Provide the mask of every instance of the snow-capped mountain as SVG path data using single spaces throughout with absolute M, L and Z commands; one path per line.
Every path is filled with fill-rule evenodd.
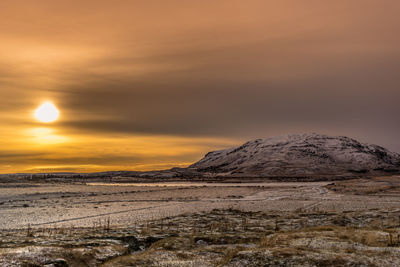
M 395 173 L 400 172 L 400 155 L 377 145 L 365 144 L 350 138 L 341 136 L 335 137 L 318 134 L 297 134 L 250 141 L 238 147 L 211 152 L 202 159 L 189 167 L 204 174 L 213 175 L 255 177 L 290 176 L 342 175 L 347 176 L 363 174 Z

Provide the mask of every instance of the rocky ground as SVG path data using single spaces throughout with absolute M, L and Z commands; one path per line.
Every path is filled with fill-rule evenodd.
M 61 227 L 56 228 L 27 229 L 23 231 L 3 231 L 1 235 L 0 266 L 345 266 L 400 266 L 400 227 L 398 213 L 391 211 L 366 211 L 333 213 L 320 211 L 296 212 L 245 212 L 233 209 L 226 209 L 200 213 L 185 214 L 126 227 L 110 227 L 106 221 L 100 222 L 96 227 L 88 228 Z
M 400 266 L 400 196 L 397 192 L 400 188 L 399 176 L 361 180 L 309 183 L 206 184 L 180 184 L 111 186 L 107 185 L 92 185 L 4 184 L 0 190 L 1 231 L 0 236 L 0 266 Z

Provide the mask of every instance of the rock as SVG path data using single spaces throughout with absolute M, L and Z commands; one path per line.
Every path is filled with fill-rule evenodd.
M 63 259 L 59 258 L 59 259 L 52 260 L 51 262 L 46 262 L 45 267 L 68 267 L 69 265 L 67 261 Z
M 140 250 L 141 242 L 134 236 L 125 236 L 118 239 L 120 240 L 128 245 L 128 247 L 129 251 L 133 252 L 134 251 Z
M 203 240 L 197 240 L 196 243 L 198 245 L 208 245 L 206 244 L 208 243 Z

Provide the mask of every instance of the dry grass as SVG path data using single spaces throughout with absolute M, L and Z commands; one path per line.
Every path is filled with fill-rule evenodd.
M 315 239 L 320 237 L 325 238 L 330 238 L 339 242 L 344 241 L 350 241 L 370 247 L 391 247 L 400 245 L 400 231 L 391 229 L 387 230 L 361 229 L 349 227 L 331 226 L 320 226 L 316 227 L 310 227 L 302 229 L 298 231 L 291 231 L 279 233 L 280 232 L 262 238 L 259 246 L 266 248 L 280 246 L 278 247 L 286 246 L 290 246 L 293 240 L 298 239 Z
M 396 194 L 400 193 L 400 182 L 397 176 L 389 176 L 387 177 L 372 177 L 368 179 L 358 179 L 339 181 L 335 181 L 325 187 L 337 193 L 341 193 L 355 195 L 381 195 Z
M 225 256 L 218 264 L 217 262 L 217 266 L 224 266 L 232 260 L 239 252 L 243 250 L 243 248 L 239 247 L 238 248 L 230 249 L 225 252 Z

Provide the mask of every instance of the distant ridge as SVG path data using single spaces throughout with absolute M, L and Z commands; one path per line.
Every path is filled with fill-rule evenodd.
M 342 136 L 336 137 L 312 133 L 314 134 L 296 134 L 263 139 L 252 140 L 238 147 L 210 152 L 202 159 L 188 167 L 204 174 L 222 176 L 265 177 L 288 176 L 292 177 L 301 176 L 325 176 L 334 175 L 351 176 L 365 174 L 396 173 L 400 172 L 400 155 L 376 145 L 361 143 L 356 140 Z
M 253 140 L 236 147 L 207 153 L 202 159 L 186 168 L 174 168 L 166 170 L 148 171 L 143 172 L 137 171 L 111 171 L 91 173 L 74 173 L 68 172 L 32 174 L 28 173 L 18 174 L 0 174 L 0 183 L 26 180 L 31 181 L 49 181 L 53 182 L 74 181 L 86 182 L 91 181 L 113 181 L 118 182 L 141 181 L 190 181 L 199 180 L 203 181 L 224 180 L 223 178 L 232 178 L 236 181 L 246 181 L 246 178 L 269 178 L 282 181 L 306 181 L 329 180 L 385 175 L 400 174 L 400 155 L 377 145 L 361 143 L 354 139 L 343 136 L 331 136 L 314 133 L 310 134 L 296 134 Z

